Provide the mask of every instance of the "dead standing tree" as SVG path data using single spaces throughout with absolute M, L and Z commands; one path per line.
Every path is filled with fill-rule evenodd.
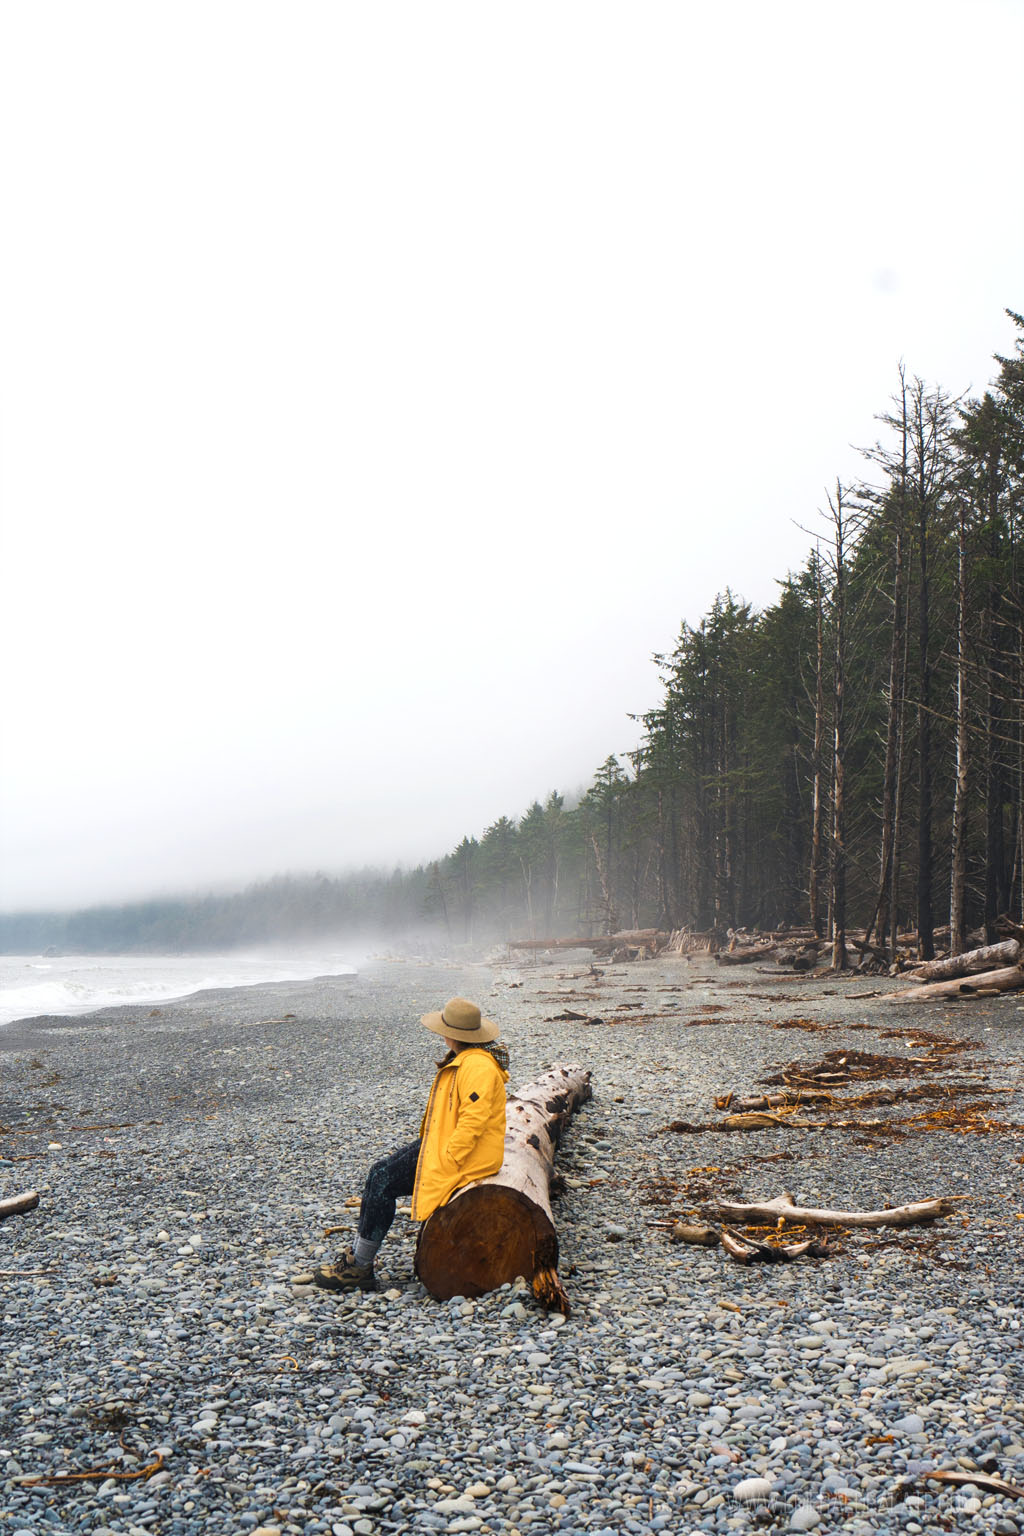
M 846 771 L 847 751 L 846 690 L 849 645 L 848 580 L 850 562 L 865 519 L 863 510 L 851 510 L 845 487 L 837 480 L 834 496 L 828 493 L 826 518 L 830 525 L 830 552 L 822 559 L 816 556 L 816 571 L 824 567 L 830 587 L 828 604 L 831 638 L 831 715 L 832 719 L 830 868 L 831 960 L 832 970 L 845 970 L 848 964 L 846 946 L 846 890 L 847 868 L 846 833 Z M 823 621 L 819 607 L 817 646 L 818 650 L 815 734 L 815 783 L 812 838 L 811 920 L 816 932 L 820 929 L 820 916 L 817 910 L 817 883 L 822 819 L 821 788 L 825 705 Z
M 886 734 L 881 811 L 881 839 L 878 883 L 874 913 L 864 936 L 869 943 L 877 923 L 878 944 L 884 949 L 891 930 L 890 961 L 895 963 L 899 880 L 899 838 L 903 780 L 903 756 L 907 659 L 907 592 L 906 572 L 908 440 L 907 391 L 905 368 L 899 365 L 900 391 L 895 400 L 899 414 L 881 418 L 890 425 L 899 425 L 901 448 L 895 458 L 879 445 L 865 452 L 865 457 L 888 470 L 888 482 L 879 492 L 862 485 L 859 495 L 865 508 L 877 508 L 891 529 L 891 570 L 892 614 L 889 630 L 889 659 L 886 698 Z
M 814 730 L 812 760 L 812 806 L 811 851 L 808 894 L 810 924 L 817 939 L 823 939 L 825 927 L 820 908 L 824 807 L 825 662 L 822 580 L 820 549 L 817 545 L 812 558 L 814 589 L 816 649 Z

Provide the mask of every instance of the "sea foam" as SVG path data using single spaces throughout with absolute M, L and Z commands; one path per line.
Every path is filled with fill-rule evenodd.
M 31 1017 L 77 1015 L 105 1007 L 163 1002 L 211 989 L 242 987 L 278 982 L 307 980 L 317 976 L 355 974 L 355 967 L 335 954 L 300 954 L 295 956 L 238 954 L 183 956 L 0 956 L 0 1026 Z

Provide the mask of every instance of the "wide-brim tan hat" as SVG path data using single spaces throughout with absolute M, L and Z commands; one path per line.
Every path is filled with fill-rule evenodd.
M 449 1000 L 441 1011 L 425 1014 L 421 1019 L 422 1024 L 429 1030 L 441 1036 L 469 1044 L 485 1043 L 495 1040 L 499 1033 L 498 1025 L 481 1015 L 479 1007 L 465 998 L 456 997 Z

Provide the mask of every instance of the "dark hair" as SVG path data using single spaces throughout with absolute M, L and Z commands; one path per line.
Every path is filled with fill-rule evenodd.
M 435 1064 L 439 1069 L 449 1064 L 455 1059 L 456 1055 L 468 1049 L 483 1049 L 485 1046 L 476 1042 L 467 1041 L 463 1042 L 456 1042 L 454 1048 L 450 1049 L 444 1057 Z

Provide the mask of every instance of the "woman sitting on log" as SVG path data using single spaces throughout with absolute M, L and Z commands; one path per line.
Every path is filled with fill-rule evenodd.
M 412 1218 L 423 1222 L 461 1186 L 497 1174 L 503 1164 L 506 1123 L 505 1085 L 509 1079 L 507 1050 L 497 1039 L 499 1028 L 470 1001 L 457 997 L 449 1000 L 442 1011 L 425 1014 L 421 1021 L 427 1029 L 444 1037 L 449 1052 L 439 1063 L 417 1139 L 373 1164 L 365 1181 L 355 1242 L 334 1261 L 313 1271 L 314 1284 L 332 1291 L 376 1290 L 374 1258 L 395 1217 L 396 1197 L 412 1195 Z

